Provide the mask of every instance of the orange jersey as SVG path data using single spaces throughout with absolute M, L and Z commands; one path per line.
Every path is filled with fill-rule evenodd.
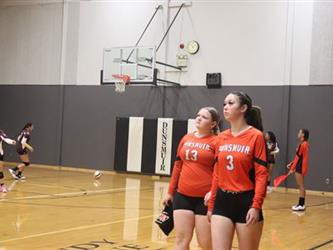
M 177 154 L 177 159 L 174 164 L 171 180 L 169 186 L 168 193 L 172 195 L 177 191 L 182 194 L 193 197 L 204 197 L 206 193 L 210 191 L 212 181 L 215 153 L 215 141 L 217 137 L 214 135 L 209 135 L 198 139 L 193 133 L 184 136 L 179 144 Z
M 217 137 L 216 152 L 217 161 L 214 172 L 214 178 L 211 190 L 211 198 L 209 202 L 209 210 L 211 211 L 214 205 L 217 188 L 235 192 L 240 192 L 254 190 L 255 192 L 252 207 L 260 209 L 263 203 L 264 198 L 266 194 L 266 188 L 268 175 L 266 153 L 266 146 L 263 134 L 262 132 L 252 127 L 251 127 L 237 136 L 233 136 L 230 129 L 223 132 Z
M 308 170 L 309 143 L 307 141 L 303 141 L 303 142 L 299 144 L 296 153 L 296 155 L 293 161 L 291 168 L 292 171 L 295 171 L 298 164 L 302 165 L 301 166 L 302 171 L 302 175 L 304 176 L 307 174 Z

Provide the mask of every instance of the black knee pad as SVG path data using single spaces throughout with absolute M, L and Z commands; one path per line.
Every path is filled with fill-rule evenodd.
M 30 164 L 30 162 L 24 162 L 22 163 L 26 166 L 29 166 Z
M 0 172 L 0 179 L 3 179 L 4 177 L 4 176 L 3 172 Z

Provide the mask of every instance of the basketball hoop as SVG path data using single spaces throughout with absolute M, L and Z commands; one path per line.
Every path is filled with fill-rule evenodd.
M 116 74 L 112 75 L 115 80 L 115 91 L 119 93 L 121 93 L 125 92 L 126 88 L 126 83 L 127 85 L 130 81 L 130 77 L 129 75 L 125 75 Z

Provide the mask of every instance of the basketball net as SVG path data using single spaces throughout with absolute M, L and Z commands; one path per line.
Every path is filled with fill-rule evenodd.
M 117 93 L 121 93 L 125 92 L 126 88 L 126 83 L 127 85 L 130 81 L 130 76 L 128 75 L 123 75 L 116 74 L 112 75 L 115 80 L 115 90 Z

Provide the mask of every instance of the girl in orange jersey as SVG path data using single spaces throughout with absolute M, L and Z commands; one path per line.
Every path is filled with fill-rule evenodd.
M 231 128 L 219 134 L 216 145 L 216 162 L 209 203 L 209 207 L 208 218 L 211 222 L 212 240 L 213 249 L 231 249 L 235 230 L 238 238 L 238 246 L 240 250 L 244 249 L 249 250 L 258 249 L 263 226 L 263 216 L 261 208 L 265 197 L 268 174 L 266 158 L 266 149 L 261 118 L 260 108 L 253 106 L 251 98 L 246 94 L 242 92 L 232 92 L 225 97 L 223 111 L 225 119 L 229 122 Z
M 200 109 L 195 120 L 197 131 L 186 135 L 182 138 L 179 144 L 177 154 L 177 158 L 174 164 L 172 175 L 169 186 L 168 192 L 163 202 L 164 205 L 172 201 L 174 212 L 173 211 L 176 236 L 176 242 L 175 249 L 179 250 L 188 249 L 193 235 L 194 228 L 196 229 L 196 233 L 199 245 L 203 249 L 211 249 L 211 240 L 210 225 L 206 218 L 207 208 L 204 204 L 204 196 L 209 192 L 211 185 L 213 173 L 215 154 L 215 144 L 216 134 L 218 131 L 219 115 L 216 109 L 211 107 L 206 107 Z
M 289 173 L 290 174 L 295 172 L 295 176 L 296 182 L 299 187 L 299 195 L 300 193 L 299 201 L 297 205 L 292 206 L 292 210 L 295 211 L 304 211 L 305 209 L 305 193 L 306 195 L 304 184 L 304 177 L 307 173 L 308 169 L 308 159 L 309 145 L 308 141 L 309 137 L 309 130 L 307 129 L 300 129 L 298 134 L 298 138 L 300 142 L 297 148 L 296 155 L 293 161 L 288 164 L 286 168 L 290 168 Z

